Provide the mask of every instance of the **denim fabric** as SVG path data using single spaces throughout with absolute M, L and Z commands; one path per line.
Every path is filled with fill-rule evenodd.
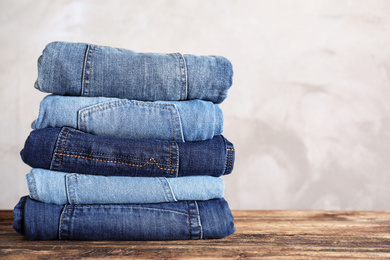
M 61 127 L 66 126 L 76 128 L 85 132 L 103 136 L 122 137 L 140 139 L 155 139 L 181 141 L 197 141 L 211 139 L 213 136 L 221 134 L 223 129 L 223 117 L 222 112 L 218 105 L 212 103 L 207 101 L 196 100 L 186 101 L 157 101 L 153 102 L 133 101 L 125 99 L 98 97 L 72 97 L 49 95 L 41 101 L 38 119 L 34 121 L 32 125 L 33 129 L 38 129 L 50 127 Z
M 221 178 L 208 176 L 190 176 L 178 178 L 152 177 L 130 177 L 102 176 L 70 173 L 58 172 L 42 169 L 32 169 L 26 176 L 30 198 L 47 203 L 62 204 L 116 204 L 139 203 L 154 203 L 171 202 L 187 200 L 209 200 L 223 197 L 224 191 L 224 182 Z
M 18 234 L 23 235 L 30 240 L 52 240 L 56 239 L 67 240 L 161 240 L 196 239 L 223 238 L 235 232 L 233 217 L 227 203 L 224 198 L 204 201 L 189 201 L 152 204 L 68 205 L 58 205 L 39 202 L 23 196 L 14 209 L 14 228 Z
M 160 100 L 173 101 L 199 99 L 220 103 L 226 98 L 228 90 L 232 84 L 233 69 L 230 61 L 223 57 L 217 56 L 206 56 L 184 55 L 177 53 L 170 54 L 138 53 L 129 50 L 79 43 L 54 42 L 47 45 L 38 61 L 38 78 L 35 84 L 36 88 L 42 91 L 61 95 L 84 96 L 88 97 L 97 96 L 125 98 L 134 100 L 153 101 Z
M 41 168 L 64 172 L 113 176 L 163 177 L 177 177 L 195 175 L 203 175 L 218 176 L 230 174 L 234 166 L 235 152 L 233 144 L 220 135 L 204 141 L 190 142 L 181 142 L 158 140 L 148 140 L 121 138 L 98 136 L 82 132 L 68 127 L 62 128 L 46 128 L 32 131 L 26 141 L 20 156 L 24 162 L 34 168 Z

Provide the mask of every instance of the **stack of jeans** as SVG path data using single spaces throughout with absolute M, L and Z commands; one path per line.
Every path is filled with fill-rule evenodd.
M 21 153 L 22 160 L 33 168 L 26 176 L 30 196 L 22 197 L 14 209 L 14 230 L 32 240 L 66 239 L 79 240 L 165 240 L 223 238 L 235 232 L 234 221 L 228 205 L 224 198 L 224 183 L 220 176 L 230 174 L 233 168 L 235 151 L 233 145 L 222 135 L 223 121 L 222 112 L 218 105 L 224 100 L 231 85 L 233 73 L 231 63 L 223 57 L 173 54 L 137 53 L 129 50 L 78 43 L 55 42 L 47 45 L 38 61 L 38 78 L 34 87 L 50 94 L 41 101 L 38 118 L 32 124 L 32 130 Z

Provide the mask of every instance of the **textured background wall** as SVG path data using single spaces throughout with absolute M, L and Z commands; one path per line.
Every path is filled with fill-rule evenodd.
M 390 112 L 390 0 L 325 0 L 321 1 L 307 0 L 294 1 L 284 0 L 267 1 L 231 0 L 184 1 L 114 0 L 40 0 L 0 0 L 0 208 L 11 209 L 21 196 L 27 194 L 24 176 L 30 169 L 20 161 L 19 152 L 30 130 L 30 123 L 37 117 L 39 102 L 46 95 L 34 89 L 33 84 L 37 76 L 36 61 L 47 43 L 57 40 L 92 43 L 130 49 L 141 52 L 178 52 L 202 55 L 212 54 L 226 56 L 233 64 L 235 73 L 233 86 L 226 101 L 222 105 L 225 117 L 224 135 L 234 143 L 237 150 L 236 165 L 232 175 L 224 177 L 226 184 L 226 197 L 233 209 L 333 209 L 390 210 Z

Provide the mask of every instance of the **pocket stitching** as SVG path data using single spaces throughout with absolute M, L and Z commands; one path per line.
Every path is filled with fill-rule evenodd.
M 167 110 L 171 113 L 172 133 L 174 140 L 176 140 L 175 119 L 181 129 L 180 118 L 178 114 L 178 110 L 175 104 L 157 103 L 149 103 L 136 101 L 126 100 L 112 100 L 87 107 L 79 110 L 78 113 L 78 129 L 85 131 L 86 129 L 86 118 L 92 114 L 121 106 L 130 105 L 144 107 L 148 107 L 162 109 Z M 184 141 L 183 134 L 181 130 L 180 137 L 180 141 Z
M 162 168 L 152 156 L 147 162 L 142 165 L 140 165 L 128 163 L 112 160 L 106 160 L 94 158 L 92 158 L 84 156 L 75 155 L 60 153 L 55 153 L 53 154 L 61 156 L 61 158 L 65 156 L 66 157 L 72 157 L 76 158 L 85 159 L 93 161 L 98 161 L 108 163 L 113 163 L 122 164 L 130 166 L 139 167 L 141 168 L 147 166 L 152 160 L 158 168 L 162 170 L 171 171 L 177 171 L 177 169 L 174 169 Z

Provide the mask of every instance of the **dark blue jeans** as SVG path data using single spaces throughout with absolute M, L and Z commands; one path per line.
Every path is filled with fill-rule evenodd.
M 56 239 L 67 240 L 169 240 L 223 238 L 235 232 L 233 217 L 227 203 L 224 199 L 219 199 L 204 201 L 188 201 L 153 204 L 83 205 L 58 205 L 39 202 L 23 196 L 14 209 L 14 228 L 18 234 L 23 235 L 30 240 L 52 240 Z
M 112 176 L 165 177 L 175 177 L 195 175 L 201 175 L 218 176 L 230 174 L 233 168 L 235 155 L 233 144 L 220 135 L 206 141 L 190 142 L 181 142 L 162 140 L 143 140 L 98 136 L 82 132 L 68 127 L 62 128 L 46 128 L 32 131 L 26 141 L 24 149 L 20 152 L 24 162 L 34 168 L 40 168 L 66 172 L 88 174 Z

